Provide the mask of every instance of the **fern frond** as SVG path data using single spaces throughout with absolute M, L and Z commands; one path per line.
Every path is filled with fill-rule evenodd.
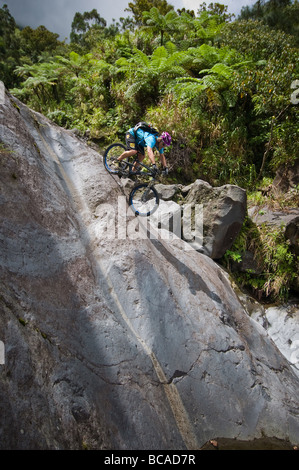
M 139 92 L 142 87 L 144 86 L 144 82 L 140 80 L 140 81 L 135 82 L 129 86 L 126 92 L 125 93 L 126 98 L 130 98 L 132 97 Z
M 177 51 L 177 46 L 173 43 L 171 41 L 167 41 L 164 47 L 165 47 L 166 50 L 169 56 L 170 56 L 174 55 Z

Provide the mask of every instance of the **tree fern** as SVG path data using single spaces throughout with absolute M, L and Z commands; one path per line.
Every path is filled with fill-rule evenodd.
M 177 52 L 178 50 L 177 46 L 172 42 L 171 41 L 167 41 L 165 45 L 164 46 L 168 54 L 168 56 L 171 56 Z
M 136 48 L 133 57 L 128 59 L 123 57 L 116 62 L 118 73 L 124 74 L 127 80 L 128 84 L 125 94 L 126 98 L 131 98 L 143 90 L 155 101 L 161 91 L 162 93 L 168 83 L 176 77 L 183 76 L 187 74 L 184 64 L 187 59 L 190 60 L 188 53 L 185 51 L 178 51 L 174 44 L 168 42 L 167 47 L 161 46 L 154 50 L 152 55 L 148 56 Z
M 147 28 L 151 28 L 154 33 L 160 33 L 160 43 L 162 47 L 164 34 L 174 31 L 177 27 L 179 20 L 177 13 L 173 10 L 171 10 L 164 15 L 162 15 L 156 7 L 152 7 L 150 11 L 143 12 L 143 17 Z
M 218 106 L 220 106 L 222 102 L 229 106 L 234 102 L 231 92 L 229 95 L 225 93 L 229 89 L 233 73 L 233 68 L 221 63 L 217 63 L 209 69 L 202 69 L 199 73 L 199 78 L 191 77 L 185 77 L 177 78 L 173 87 L 171 83 L 168 89 L 173 91 L 179 98 L 189 101 L 198 98 L 204 94 L 208 97 L 210 103 L 212 102 Z
M 228 65 L 221 63 L 217 63 L 210 69 L 204 69 L 200 71 L 200 74 L 214 74 L 218 76 L 228 80 L 231 78 L 232 78 L 233 72 L 234 72 L 232 67 L 229 67 Z

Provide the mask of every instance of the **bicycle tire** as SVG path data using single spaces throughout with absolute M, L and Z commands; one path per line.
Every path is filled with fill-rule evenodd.
M 120 170 L 120 165 L 116 161 L 117 157 L 119 157 L 126 149 L 125 145 L 121 143 L 114 143 L 109 146 L 104 153 L 103 162 L 105 169 L 110 173 L 114 174 L 118 174 Z M 125 160 L 124 162 L 123 161 L 125 167 Z
M 148 183 L 140 183 L 134 187 L 130 193 L 129 198 L 129 205 L 134 213 L 137 215 L 147 217 L 154 213 L 157 209 L 159 205 L 159 196 L 157 190 L 153 186 L 149 186 Z

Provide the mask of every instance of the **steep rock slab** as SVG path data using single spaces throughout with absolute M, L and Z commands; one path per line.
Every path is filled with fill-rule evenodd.
M 222 270 L 209 258 L 193 250 L 181 240 L 167 241 L 160 230 L 156 238 L 148 238 L 134 217 L 128 212 L 123 195 L 116 181 L 104 171 L 100 156 L 71 135 L 8 96 L 0 114 L 0 138 L 7 150 L 1 153 L 1 177 L 0 339 L 5 345 L 5 364 L 0 366 L 0 420 L 1 448 L 24 449 L 197 449 L 215 437 L 248 441 L 262 437 L 273 437 L 297 443 L 299 434 L 298 403 L 298 379 L 261 326 L 247 316 Z M 117 226 L 113 237 L 113 222 Z
M 110 257 L 109 246 L 94 254 L 95 247 L 103 241 L 94 233 L 94 240 L 89 239 L 97 216 L 91 216 L 106 200 L 117 205 L 118 185 L 107 177 L 98 154 L 67 133 L 18 103 L 18 108 L 7 99 L 1 115 L 1 139 L 6 149 L 1 154 L 1 322 L 0 337 L 5 345 L 5 364 L 1 369 L 1 448 L 17 449 L 138 448 L 184 448 L 184 443 L 178 430 L 162 386 L 157 386 L 158 381 L 150 356 L 130 330 L 119 312 L 117 297 L 113 295 L 109 278 L 99 265 Z M 123 255 L 129 247 L 124 247 Z

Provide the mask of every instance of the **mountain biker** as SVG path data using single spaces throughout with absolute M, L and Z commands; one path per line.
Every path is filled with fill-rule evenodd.
M 139 128 L 135 134 L 134 128 L 130 128 L 126 134 L 126 142 L 127 150 L 120 155 L 117 160 L 121 161 L 126 158 L 137 154 L 139 162 L 142 162 L 145 157 L 145 147 L 147 148 L 147 152 L 152 165 L 153 170 L 157 173 L 157 168 L 155 162 L 154 149 L 158 150 L 162 167 L 163 167 L 162 174 L 167 175 L 168 171 L 167 165 L 164 153 L 164 147 L 170 145 L 172 140 L 170 134 L 166 132 L 164 132 L 159 136 L 149 132 L 143 130 Z M 138 162 L 133 165 L 133 171 L 136 171 L 138 166 Z

